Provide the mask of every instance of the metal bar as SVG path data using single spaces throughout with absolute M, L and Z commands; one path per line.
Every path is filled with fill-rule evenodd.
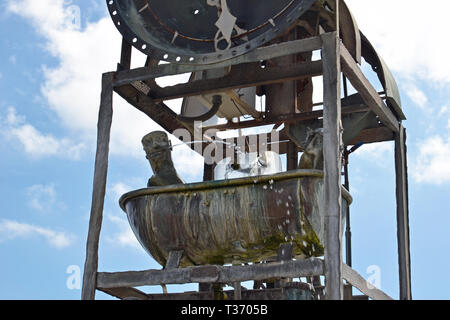
M 351 267 L 352 267 L 352 245 L 351 240 L 352 242 L 351 226 L 350 221 L 351 223 L 350 210 L 350 206 L 346 206 L 346 229 L 345 233 L 346 251 L 346 264 Z M 349 155 L 347 151 L 346 151 L 345 155 L 344 164 L 344 186 L 350 193 L 349 171 Z
M 108 165 L 109 146 L 113 112 L 112 102 L 113 96 L 113 81 L 115 73 L 105 73 L 102 78 L 102 85 L 101 102 L 99 111 L 98 124 L 97 146 L 93 186 L 92 202 L 87 243 L 86 248 L 86 257 L 84 269 L 82 296 L 82 300 L 91 300 L 95 299 L 96 280 L 98 265 L 98 252 L 99 240 L 102 223 L 103 211 L 105 195 Z
M 323 149 L 324 157 L 324 183 L 325 233 L 324 237 L 325 253 L 325 278 L 326 296 L 328 300 L 343 300 L 342 268 L 341 211 L 341 148 L 342 144 L 341 121 L 340 76 L 341 75 L 340 60 L 340 41 L 336 33 L 329 33 L 322 36 L 323 42 L 322 56 L 323 60 L 324 104 L 324 117 L 323 121 L 324 133 Z

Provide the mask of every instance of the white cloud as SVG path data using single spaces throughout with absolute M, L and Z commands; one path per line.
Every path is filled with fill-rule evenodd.
M 26 153 L 34 157 L 40 157 L 57 156 L 72 159 L 79 159 L 83 150 L 85 149 L 84 143 L 76 143 L 70 139 L 66 138 L 57 138 L 51 135 L 42 133 L 32 125 L 26 122 L 25 117 L 18 115 L 14 108 L 10 107 L 5 120 L 3 121 L 3 125 L 1 130 L 3 134 L 18 141 L 23 147 Z
M 426 110 L 427 105 L 428 101 L 428 98 L 424 92 L 411 83 L 409 83 L 403 87 L 405 92 L 412 101 L 423 110 Z
M 65 204 L 60 201 L 58 201 L 57 197 L 57 193 L 54 184 L 43 185 L 41 184 L 37 184 L 27 188 L 27 195 L 29 199 L 29 206 L 34 209 L 41 212 L 52 212 L 55 208 L 60 209 L 64 209 L 66 208 Z
M 420 144 L 417 158 L 414 160 L 412 174 L 415 180 L 420 183 L 436 184 L 438 185 L 450 182 L 450 138 L 445 139 L 439 136 L 435 136 L 427 139 Z
M 98 21 L 89 23 L 82 29 L 73 26 L 73 13 L 67 11 L 63 0 L 41 0 L 38 5 L 35 0 L 9 0 L 8 5 L 9 11 L 25 18 L 35 26 L 37 31 L 44 37 L 47 50 L 59 60 L 59 66 L 51 68 L 47 66 L 42 67 L 45 79 L 41 90 L 50 107 L 57 115 L 64 127 L 75 133 L 79 143 L 94 147 L 95 143 L 98 109 L 100 101 L 101 81 L 101 74 L 115 69 L 120 57 L 121 37 L 110 18 L 106 16 Z M 111 153 L 124 156 L 143 157 L 141 139 L 148 132 L 161 129 L 158 125 L 142 113 L 115 95 L 113 124 L 111 134 Z M 133 50 L 133 66 L 142 66 L 145 61 L 145 55 Z M 167 103 L 172 108 L 180 109 L 180 100 Z M 173 78 L 162 79 L 165 85 L 173 84 Z M 185 75 L 180 81 L 187 80 Z M 184 172 L 189 173 L 189 169 Z
M 120 182 L 119 182 L 112 185 L 111 190 L 112 196 L 113 196 L 115 200 L 117 200 L 124 194 L 133 190 L 133 188 L 129 186 L 124 183 Z
M 368 161 L 374 162 L 378 164 L 383 166 L 387 166 L 389 161 L 393 161 L 394 145 L 392 142 L 385 142 L 381 143 L 368 144 L 364 145 L 355 152 L 354 155 Z
M 203 157 L 186 146 L 174 147 L 172 156 L 175 168 L 185 182 L 194 182 L 195 178 L 203 177 L 204 161 Z
M 376 1 L 346 0 L 347 3 L 354 14 L 360 28 L 374 45 L 386 61 L 390 68 L 405 77 L 419 77 L 425 80 L 430 80 L 436 83 L 450 83 L 450 64 L 441 62 L 448 60 L 447 54 L 450 50 L 450 42 L 443 40 L 443 34 L 447 28 L 447 14 L 450 10 L 450 2 L 446 0 L 435 0 L 431 6 L 419 0 L 401 1 L 382 0 Z
M 107 236 L 106 239 L 109 243 L 123 247 L 128 247 L 136 249 L 142 249 L 142 247 L 136 238 L 127 220 L 123 218 L 113 215 L 108 215 L 108 220 L 112 223 L 120 230 L 111 236 Z
M 45 238 L 50 245 L 56 248 L 60 249 L 65 248 L 73 244 L 74 240 L 74 236 L 67 234 L 63 232 L 58 232 L 48 228 L 45 228 L 29 224 L 19 222 L 11 220 L 2 220 L 0 223 L 0 243 L 9 240 L 13 240 L 19 238 L 32 238 L 38 236 Z
M 50 135 L 43 135 L 31 125 L 25 123 L 25 125 L 12 129 L 11 132 L 23 145 L 26 152 L 34 156 L 40 157 L 43 156 L 62 156 L 75 159 L 79 158 L 84 146 L 83 144 L 73 145 L 72 141 L 65 139 L 59 140 Z
M 441 116 L 447 114 L 450 110 L 450 108 L 446 105 L 444 105 L 440 110 L 438 114 L 438 116 Z

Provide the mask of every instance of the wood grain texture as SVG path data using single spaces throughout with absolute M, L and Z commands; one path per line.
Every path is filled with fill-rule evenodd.
M 110 136 L 113 112 L 112 102 L 113 98 L 113 82 L 115 73 L 107 73 L 103 75 L 102 82 L 101 102 L 99 111 L 97 145 L 93 186 L 92 201 L 90 216 L 88 237 L 86 248 L 86 259 L 84 269 L 82 296 L 82 300 L 95 300 L 96 278 L 98 266 L 98 250 L 99 240 L 102 223 L 104 202 L 107 177 Z
M 411 283 L 411 269 L 409 217 L 408 192 L 407 160 L 406 139 L 406 131 L 402 125 L 400 125 L 399 133 L 396 134 L 395 143 L 395 156 L 396 178 L 397 219 L 398 254 L 399 266 L 400 294 L 400 300 L 412 300 Z
M 374 300 L 393 300 L 391 297 L 382 291 L 376 288 L 368 282 L 360 275 L 354 270 L 344 263 L 342 266 L 342 272 L 343 278 L 347 281 L 354 287 L 361 291 L 365 295 Z
M 220 78 L 199 80 L 187 83 L 179 84 L 162 88 L 156 88 L 149 93 L 152 99 L 156 102 L 206 94 L 211 94 L 219 92 L 226 92 L 230 90 L 248 87 L 277 83 L 322 75 L 322 65 L 321 61 L 312 61 L 314 62 L 301 63 L 294 66 L 280 67 L 270 67 L 262 68 L 254 64 L 240 65 L 236 67 L 227 75 Z
M 324 207 L 326 211 L 324 216 L 325 222 L 325 276 L 326 296 L 328 300 L 343 300 L 342 269 L 342 260 L 341 213 L 341 201 L 342 197 L 341 188 L 341 158 L 342 136 L 340 83 L 341 73 L 339 48 L 340 50 L 339 40 L 336 33 L 322 34 L 323 46 L 322 52 L 323 68 L 324 94 L 324 117 L 323 121 L 324 135 L 323 147 L 324 159 Z
M 398 128 L 399 122 L 392 112 L 386 105 L 376 91 L 362 72 L 360 68 L 356 63 L 351 55 L 343 45 L 340 45 L 340 54 L 342 66 L 342 70 L 352 85 L 361 95 L 363 99 L 370 109 L 374 111 L 380 118 L 384 125 L 393 131 L 398 133 L 399 127 Z
M 282 278 L 280 277 L 292 278 L 323 275 L 323 261 L 319 259 L 310 259 L 306 260 L 287 261 L 243 266 L 212 266 L 192 267 L 167 270 L 157 270 L 135 271 L 121 272 L 113 273 L 99 272 L 97 276 L 97 286 L 104 289 L 122 287 L 134 287 L 150 285 L 173 284 L 198 283 L 229 283 L 242 282 L 250 280 L 264 280 L 272 278 Z
M 321 45 L 321 40 L 318 36 L 313 38 L 303 39 L 265 47 L 258 48 L 246 54 L 221 63 L 205 65 L 201 65 L 165 64 L 152 67 L 145 67 L 122 71 L 117 74 L 115 82 L 115 86 L 119 86 L 129 84 L 134 81 L 143 81 L 165 76 L 187 73 L 205 71 L 205 70 L 222 68 L 233 65 L 255 62 L 298 53 L 309 52 L 320 49 Z

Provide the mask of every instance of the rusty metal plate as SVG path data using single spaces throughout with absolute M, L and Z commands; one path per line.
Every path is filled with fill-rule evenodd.
M 312 6 L 315 0 L 189 0 L 107 0 L 107 5 L 113 21 L 117 28 L 128 42 L 144 53 L 165 61 L 187 64 L 207 64 L 219 62 L 241 55 L 268 42 L 276 37 L 290 26 Z

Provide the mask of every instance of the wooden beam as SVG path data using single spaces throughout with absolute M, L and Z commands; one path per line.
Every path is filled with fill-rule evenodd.
M 282 288 L 278 288 L 258 290 L 242 290 L 240 300 L 245 301 L 257 301 L 255 300 L 263 301 L 272 300 L 270 301 L 282 300 L 286 301 L 293 297 L 291 292 L 295 290 L 302 291 L 302 288 L 294 288 L 284 287 Z M 204 292 L 186 292 L 180 293 L 158 294 L 147 294 L 147 300 L 166 301 L 197 301 L 214 300 L 214 291 L 206 291 Z M 235 300 L 235 292 L 231 290 L 223 291 L 224 296 L 226 296 L 229 301 Z M 308 289 L 304 289 L 305 292 Z
M 361 143 L 366 144 L 376 143 L 378 142 L 393 141 L 394 139 L 394 133 L 389 129 L 385 127 L 381 127 L 377 128 L 371 128 L 363 130 L 353 141 L 351 141 L 349 145 L 356 145 Z
M 177 250 L 173 251 L 170 251 L 169 254 L 165 268 L 167 270 L 174 269 L 178 268 L 181 260 L 184 253 L 184 250 Z
M 125 38 L 122 38 L 122 42 L 121 53 L 120 63 L 118 67 L 118 71 L 123 70 L 130 70 L 131 66 L 132 48 L 132 47 L 127 41 Z
M 157 102 L 200 95 L 218 93 L 240 88 L 250 87 L 301 79 L 307 77 L 312 77 L 322 75 L 322 61 L 313 61 L 298 64 L 294 66 L 280 67 L 271 67 L 261 68 L 255 65 L 240 65 L 236 67 L 227 75 L 221 78 L 199 80 L 195 81 L 162 88 L 156 88 L 149 93 L 152 99 Z
M 252 106 L 242 99 L 241 98 L 237 92 L 233 90 L 227 90 L 226 93 L 228 97 L 234 101 L 240 108 L 244 109 L 246 113 L 252 116 L 253 118 L 258 119 L 262 117 L 262 113 L 258 111 Z
M 342 260 L 341 213 L 341 201 L 342 197 L 341 186 L 341 156 L 342 136 L 340 82 L 341 75 L 340 60 L 340 41 L 336 33 L 327 33 L 322 36 L 323 43 L 322 56 L 323 62 L 324 116 L 323 122 L 324 134 L 323 148 L 324 162 L 324 205 L 325 233 L 324 237 L 325 253 L 325 278 L 326 296 L 328 300 L 343 300 L 342 269 Z
M 204 165 L 203 180 L 204 182 L 209 181 L 213 181 L 214 179 L 215 169 L 215 165 L 213 164 L 210 165 L 206 163 Z
M 298 169 L 299 159 L 299 150 L 296 144 L 292 142 L 288 142 L 287 145 L 287 160 L 286 158 L 287 164 L 287 170 L 289 171 Z
M 132 83 L 134 81 L 144 81 L 166 76 L 203 71 L 211 69 L 216 69 L 239 64 L 257 62 L 267 60 L 277 57 L 299 53 L 310 52 L 321 48 L 321 41 L 320 37 L 312 37 L 314 38 L 303 39 L 265 47 L 258 48 L 246 54 L 217 64 L 198 65 L 164 64 L 153 67 L 146 67 L 122 71 L 117 74 L 115 82 L 115 86 L 119 86 Z
M 399 133 L 395 136 L 395 156 L 396 178 L 397 219 L 398 254 L 399 266 L 400 294 L 400 300 L 412 300 L 411 285 L 411 274 L 410 251 L 409 213 L 408 196 L 407 156 L 406 141 L 406 131 L 402 125 L 400 125 Z
M 386 105 L 377 92 L 364 75 L 361 70 L 348 51 L 343 45 L 340 45 L 340 53 L 342 66 L 342 70 L 355 89 L 360 93 L 365 102 L 374 113 L 378 115 L 383 124 L 394 132 L 399 132 L 399 122 L 393 113 Z
M 107 294 L 122 300 L 147 300 L 149 299 L 148 295 L 141 291 L 137 289 L 129 287 L 125 287 L 123 288 L 109 288 L 111 289 L 97 288 L 101 291 Z
M 162 102 L 156 103 L 151 99 L 134 87 L 130 85 L 124 85 L 126 86 L 116 87 L 115 90 L 120 96 L 130 104 L 148 116 L 165 130 L 171 133 L 180 128 L 186 128 L 193 136 L 193 128 L 187 124 L 182 122 L 177 119 L 177 114 Z
M 220 131 L 232 130 L 250 128 L 254 127 L 271 125 L 278 124 L 288 124 L 318 119 L 323 117 L 323 110 L 318 110 L 315 111 L 299 113 L 284 115 L 276 116 L 268 116 L 262 119 L 244 121 L 236 123 L 225 123 L 227 124 L 208 126 L 203 128 L 205 131 L 211 129 L 216 129 Z M 351 105 L 342 107 L 342 114 L 348 114 L 362 112 L 366 112 L 370 110 L 366 105 L 356 104 L 358 105 Z
M 86 250 L 86 257 L 84 269 L 82 296 L 82 300 L 91 300 L 95 299 L 96 280 L 98 267 L 98 252 L 99 240 L 102 223 L 103 211 L 105 194 L 107 177 L 110 135 L 113 112 L 112 102 L 113 96 L 113 82 L 115 73 L 105 73 L 102 78 L 102 86 L 101 101 L 98 119 L 97 148 L 96 155 L 91 209 L 88 236 Z
M 284 277 L 289 278 L 293 278 L 309 276 L 320 276 L 324 273 L 322 260 L 313 258 L 313 259 L 257 264 L 245 266 L 212 266 L 192 267 L 167 270 L 156 270 L 121 272 L 113 273 L 99 272 L 97 275 L 97 286 L 104 289 L 122 287 L 135 287 L 151 285 L 174 284 L 199 283 L 229 283 L 242 282 L 252 280 L 261 280 Z
M 392 300 L 394 299 L 382 291 L 376 288 L 368 282 L 360 275 L 354 270 L 344 263 L 342 266 L 342 275 L 344 280 L 345 280 L 364 294 L 370 298 L 374 300 Z

